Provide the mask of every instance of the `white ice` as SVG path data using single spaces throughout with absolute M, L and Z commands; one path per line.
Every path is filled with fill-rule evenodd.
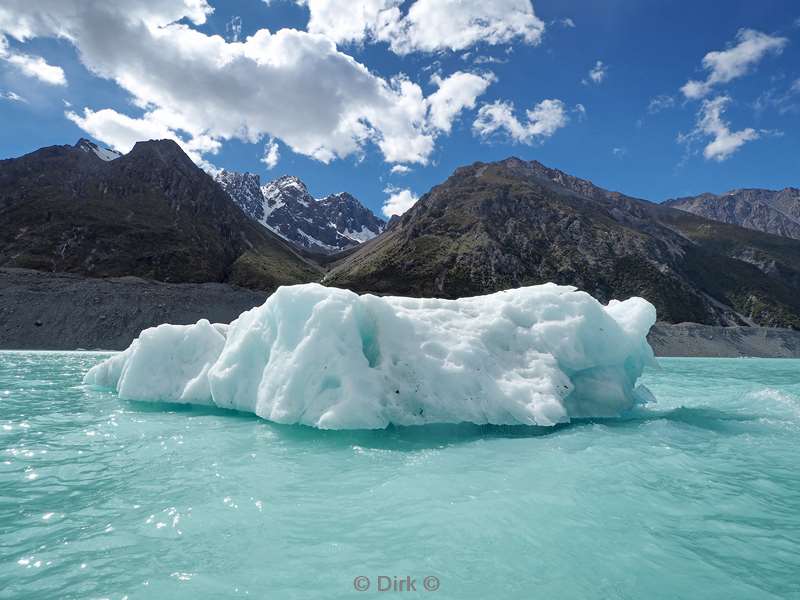
M 435 423 L 519 424 L 549 426 L 578 417 L 609 417 L 621 414 L 649 396 L 635 385 L 645 366 L 655 362 L 645 336 L 657 318 L 653 305 L 638 297 L 604 306 L 589 295 L 569 287 L 546 284 L 456 300 L 377 297 L 314 284 L 280 287 L 263 305 L 246 312 L 228 326 L 201 321 L 193 325 L 164 325 L 146 330 L 124 351 L 89 370 L 84 383 L 116 389 L 122 399 L 208 404 L 254 413 L 271 421 L 334 429 L 368 428 Z

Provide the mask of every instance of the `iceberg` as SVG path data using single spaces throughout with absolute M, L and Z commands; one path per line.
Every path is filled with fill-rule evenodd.
M 547 284 L 454 300 L 373 296 L 315 284 L 280 287 L 264 304 L 243 313 L 228 326 L 203 320 L 191 325 L 162 325 L 146 330 L 125 350 L 90 369 L 83 383 L 114 389 L 122 399 L 211 405 L 255 414 L 270 421 L 332 429 L 369 429 L 435 423 L 460 423 L 551 426 L 580 417 L 615 417 L 652 398 L 637 382 L 645 366 L 656 364 L 646 336 L 656 319 L 656 309 L 644 299 L 636 298 L 604 304 L 572 287 Z

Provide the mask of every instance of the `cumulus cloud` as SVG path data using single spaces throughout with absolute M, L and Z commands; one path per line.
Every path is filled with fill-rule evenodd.
M 272 169 L 279 163 L 280 156 L 278 143 L 272 138 L 270 138 L 264 148 L 264 152 L 260 162 L 266 165 L 266 169 Z
M 589 79 L 583 79 L 582 83 L 587 86 L 590 81 L 596 84 L 599 84 L 603 82 L 607 76 L 608 66 L 604 64 L 601 60 L 597 60 L 593 68 L 590 70 L 588 75 Z
M 393 166 L 390 171 L 393 174 L 403 175 L 407 174 L 412 170 L 407 166 L 398 164 Z
M 488 87 L 495 79 L 492 74 L 480 75 L 463 72 L 457 72 L 443 80 L 439 75 L 434 75 L 431 80 L 439 89 L 428 97 L 429 117 L 428 121 L 431 127 L 446 133 L 450 133 L 453 121 L 465 109 L 474 108 L 477 98 L 485 92 Z
M 382 212 L 385 217 L 390 218 L 395 215 L 401 215 L 411 208 L 417 202 L 418 198 L 410 189 L 401 189 L 391 186 L 383 191 L 389 195 L 382 207 Z
M 756 130 L 749 128 L 737 131 L 731 131 L 729 123 L 723 119 L 723 115 L 732 99 L 728 96 L 722 95 L 710 100 L 703 100 L 698 116 L 697 124 L 694 130 L 688 134 L 679 134 L 678 142 L 689 144 L 696 140 L 712 138 L 710 142 L 704 147 L 703 154 L 706 159 L 721 162 L 728 158 L 747 142 L 758 139 L 761 135 Z
M 543 21 L 536 16 L 530 0 L 417 0 L 403 13 L 403 0 L 299 0 L 301 4 L 306 4 L 310 11 L 308 30 L 313 33 L 320 33 L 337 43 L 386 42 L 393 52 L 401 55 L 417 51 L 434 52 L 445 50 L 462 50 L 479 43 L 498 45 L 517 40 L 533 45 L 539 44 L 545 28 Z
M 194 152 L 193 158 L 218 148 L 220 141 L 235 138 L 254 143 L 269 137 L 283 142 L 295 152 L 326 162 L 353 154 L 362 154 L 367 144 L 376 144 L 387 162 L 426 163 L 439 134 L 446 133 L 461 109 L 474 105 L 475 99 L 491 82 L 493 77 L 458 73 L 436 80 L 439 89 L 427 98 L 419 85 L 402 76 L 387 80 L 376 75 L 352 57 L 337 50 L 334 42 L 324 35 L 288 29 L 271 32 L 263 28 L 241 42 L 227 42 L 223 37 L 206 35 L 191 26 L 203 24 L 212 9 L 205 0 L 130 0 L 123 5 L 90 3 L 79 0 L 5 0 L 0 7 L 0 32 L 23 41 L 37 37 L 58 37 L 74 43 L 85 66 L 96 75 L 116 82 L 131 95 L 133 104 L 145 112 L 138 119 L 95 106 L 71 113 L 70 118 L 93 136 L 123 152 L 134 140 L 169 136 Z M 429 3 L 419 0 L 409 12 L 423 10 Z
M 0 59 L 5 61 L 18 69 L 23 75 L 37 79 L 46 84 L 63 86 L 67 84 L 66 77 L 62 68 L 57 66 L 51 65 L 42 57 L 29 55 L 11 50 L 7 40 L 4 35 L 0 35 Z M 0 33 L 4 33 L 1 28 Z
M 706 54 L 702 61 L 702 66 L 709 73 L 705 81 L 690 80 L 680 89 L 687 99 L 699 99 L 708 95 L 714 86 L 727 83 L 746 74 L 768 54 L 780 54 L 788 42 L 788 38 L 773 36 L 751 29 L 740 29 L 736 35 L 737 44 L 722 51 L 713 51 Z
M 563 102 L 557 99 L 545 99 L 526 112 L 526 121 L 521 121 L 515 116 L 513 103 L 504 101 L 497 101 L 482 106 L 473 125 L 473 132 L 482 138 L 486 138 L 496 133 L 502 132 L 506 134 L 516 143 L 532 144 L 550 137 L 559 129 L 565 126 L 569 120 L 566 108 Z

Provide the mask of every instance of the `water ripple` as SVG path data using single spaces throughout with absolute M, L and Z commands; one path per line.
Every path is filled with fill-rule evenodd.
M 586 420 L 553 429 L 456 425 L 345 432 L 275 425 L 251 416 L 221 410 L 121 402 L 114 395 L 80 386 L 81 376 L 103 356 L 90 353 L 0 353 L 0 598 L 105 598 L 350 597 L 355 575 L 438 576 L 443 598 L 525 597 L 530 598 L 790 598 L 800 594 L 800 477 L 796 466 L 800 405 L 799 361 L 669 361 L 646 382 L 660 402 L 617 420 Z

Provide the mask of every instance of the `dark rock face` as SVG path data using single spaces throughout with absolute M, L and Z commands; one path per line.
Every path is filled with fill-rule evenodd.
M 258 175 L 223 171 L 217 178 L 217 182 L 223 187 L 246 214 L 280 236 L 306 250 L 328 254 L 351 248 L 378 235 L 384 229 L 385 223 L 362 205 L 356 198 L 345 192 L 331 195 L 319 200 L 313 198 L 302 181 L 294 176 L 283 176 L 261 187 Z
M 800 240 L 800 188 L 786 188 L 778 191 L 762 189 L 746 189 L 734 190 L 721 195 L 706 193 L 696 196 L 665 200 L 664 205 L 692 213 L 713 220 L 741 226 L 746 228 Z
M 800 243 L 716 222 L 607 190 L 539 163 L 512 158 L 494 164 L 477 163 L 456 170 L 449 179 L 426 194 L 386 232 L 337 262 L 322 282 L 359 291 L 455 298 L 550 281 L 574 285 L 605 301 L 639 294 L 656 305 L 661 320 L 674 323 L 687 321 L 718 325 L 767 325 L 800 328 Z
M 95 277 L 134 275 L 169 282 L 232 282 L 260 289 L 273 289 L 278 285 L 317 279 L 318 268 L 301 257 L 284 241 L 250 221 L 217 184 L 191 161 L 175 142 L 168 140 L 140 142 L 126 155 L 112 159 L 102 156 L 84 139 L 75 146 L 52 146 L 18 158 L 0 161 L 0 266 L 29 268 L 46 271 L 78 273 Z
M 228 171 L 224 170 L 215 177 L 215 181 L 226 191 L 245 214 L 260 222 L 264 220 L 264 199 L 261 191 L 260 178 L 257 174 Z

